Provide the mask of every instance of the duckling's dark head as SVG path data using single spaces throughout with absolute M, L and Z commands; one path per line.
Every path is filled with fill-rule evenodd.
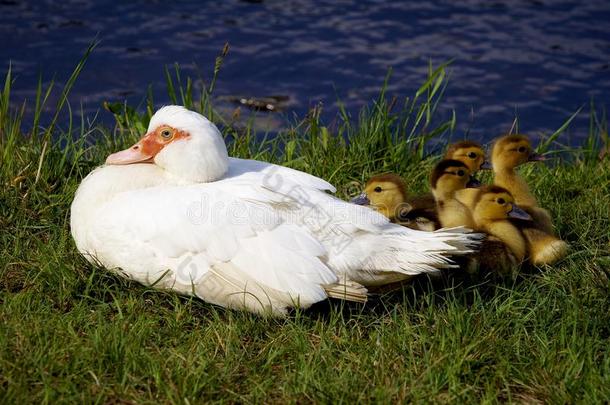
M 432 172 L 430 182 L 434 195 L 452 193 L 458 190 L 465 188 L 470 178 L 470 171 L 467 165 L 459 160 L 450 159 L 446 159 L 439 162 L 434 168 Z

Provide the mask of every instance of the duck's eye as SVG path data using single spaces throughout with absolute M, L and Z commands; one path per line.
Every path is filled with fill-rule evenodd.
M 380 186 L 376 186 L 378 187 L 375 187 L 374 191 L 378 193 L 379 193 L 383 190 L 382 189 Z
M 458 169 L 457 174 L 459 177 L 463 177 L 465 175 L 465 171 L 463 170 L 459 170 Z
M 522 153 L 526 152 L 526 147 L 522 146 L 518 148 L 518 150 L 521 154 Z
M 498 204 L 500 205 L 504 205 L 506 201 L 502 198 L 498 198 L 497 201 Z
M 477 156 L 478 155 L 474 152 L 469 152 L 467 156 L 472 159 L 475 159 Z
M 172 138 L 173 134 L 172 130 L 168 129 L 163 129 L 160 133 L 160 134 L 162 138 L 167 140 Z

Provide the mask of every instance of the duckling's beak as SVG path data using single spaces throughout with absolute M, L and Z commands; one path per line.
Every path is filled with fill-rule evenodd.
M 481 164 L 480 169 L 481 170 L 492 170 L 493 168 L 491 163 L 487 160 L 486 160 Z
M 482 184 L 481 183 L 477 178 L 471 175 L 466 185 L 467 188 L 477 188 L 481 187 Z
M 370 205 L 370 201 L 368 198 L 366 193 L 363 193 L 358 196 L 351 199 L 350 202 L 354 204 L 361 205 Z
M 508 217 L 518 219 L 531 221 L 533 219 L 532 218 L 529 214 L 519 207 L 517 205 L 513 204 L 511 209 L 508 213 Z
M 540 154 L 533 152 L 535 153 L 530 154 L 528 161 L 542 161 L 546 160 L 546 157 Z

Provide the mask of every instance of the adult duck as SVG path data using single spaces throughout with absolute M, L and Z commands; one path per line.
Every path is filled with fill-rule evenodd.
M 336 190 L 326 181 L 296 170 L 263 162 L 229 157 L 223 138 L 216 126 L 200 114 L 178 106 L 166 106 L 157 111 L 151 119 L 147 134 L 129 149 L 110 155 L 103 166 L 96 169 L 85 178 L 76 193 L 71 209 L 71 230 L 78 249 L 89 260 L 143 284 L 199 297 L 208 302 L 227 307 L 280 315 L 293 306 L 305 307 L 332 296 L 361 301 L 367 298 L 365 287 L 398 281 L 452 265 L 448 256 L 469 253 L 477 237 L 459 229 L 429 233 L 414 231 L 391 223 L 383 216 L 368 208 L 345 202 L 328 193 Z

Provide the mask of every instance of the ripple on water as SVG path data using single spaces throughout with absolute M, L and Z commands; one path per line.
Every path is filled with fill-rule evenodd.
M 594 96 L 598 103 L 608 105 L 610 98 L 610 36 L 606 22 L 610 20 L 610 3 L 605 0 L 576 1 L 510 0 L 490 2 L 483 0 L 424 2 L 397 2 L 389 0 L 318 1 L 302 0 L 287 2 L 279 0 L 206 2 L 184 1 L 168 6 L 162 2 L 138 1 L 118 3 L 109 0 L 93 1 L 35 2 L 0 0 L 0 57 L 5 71 L 10 60 L 17 77 L 14 96 L 31 98 L 41 69 L 48 79 L 55 73 L 64 81 L 86 46 L 97 35 L 101 42 L 72 92 L 73 103 L 83 98 L 86 111 L 96 111 L 103 101 L 116 101 L 125 96 L 133 104 L 142 100 L 150 83 L 159 104 L 168 102 L 164 90 L 164 65 L 179 62 L 187 73 L 208 80 L 216 57 L 226 40 L 231 43 L 231 54 L 226 60 L 217 85 L 218 96 L 240 95 L 261 97 L 273 94 L 289 95 L 292 103 L 282 112 L 291 118 L 293 112 L 303 116 L 309 107 L 323 101 L 327 117 L 336 113 L 336 95 L 341 97 L 352 113 L 375 96 L 389 67 L 394 68 L 389 95 L 411 96 L 424 80 L 429 60 L 436 64 L 453 59 L 450 85 L 440 113 L 447 118 L 455 108 L 460 132 L 468 131 L 472 136 L 486 139 L 509 128 L 516 114 L 521 118 L 521 130 L 548 132 L 558 127 L 568 116 Z M 575 139 L 587 133 L 587 118 L 584 112 L 573 129 Z

